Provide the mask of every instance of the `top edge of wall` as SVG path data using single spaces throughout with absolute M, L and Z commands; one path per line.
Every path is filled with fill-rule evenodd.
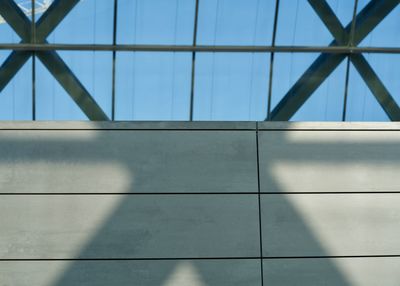
M 400 122 L 268 122 L 264 121 L 260 122 L 242 121 L 198 121 L 194 122 L 182 121 L 113 121 L 105 122 L 77 121 L 0 121 L 0 130 L 257 130 L 257 124 L 259 130 L 352 130 L 400 130 Z
M 90 121 L 0 121 L 0 130 L 256 130 L 256 122 L 241 122 L 231 121 L 227 122 L 207 121 L 196 122 L 174 121 L 108 121 L 96 121 L 98 122 Z
M 324 130 L 382 130 L 400 130 L 400 122 L 258 122 L 258 130 L 317 130 L 315 131 Z

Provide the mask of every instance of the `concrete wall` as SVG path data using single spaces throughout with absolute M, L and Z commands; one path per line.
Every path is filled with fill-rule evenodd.
M 283 285 L 375 285 L 398 286 L 400 279 L 400 193 L 400 125 L 393 123 L 378 124 L 334 123 L 248 123 L 241 122 L 219 123 L 200 122 L 194 123 L 12 123 L 0 123 L 0 285 Z

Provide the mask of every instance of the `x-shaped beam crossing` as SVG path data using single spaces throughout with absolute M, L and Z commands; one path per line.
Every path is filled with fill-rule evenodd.
M 348 56 L 390 119 L 396 121 L 400 121 L 400 108 L 362 54 L 336 54 L 322 53 L 291 88 L 271 113 L 271 119 L 285 121 L 291 118 L 322 83 L 336 68 L 344 59 Z M 47 43 L 46 38 L 80 0 L 55 0 L 35 25 L 35 38 L 32 40 L 32 23 L 13 0 L 0 0 L 0 13 L 8 23 L 22 39 L 22 43 Z M 36 51 L 36 55 L 87 116 L 91 120 L 108 120 L 107 116 L 89 93 L 61 58 L 55 51 Z M 357 45 L 399 4 L 399 0 L 371 0 L 368 5 L 356 16 L 353 44 Z M 344 28 L 325 0 L 308 0 L 311 5 L 324 23 L 335 39 L 329 46 L 347 45 L 350 37 L 352 22 Z M 26 62 L 34 54 L 29 51 L 13 51 L 0 68 L 0 92 L 4 88 Z
M 80 0 L 55 0 L 42 16 L 35 24 L 35 39 L 32 39 L 32 23 L 13 0 L 0 0 L 0 13 L 6 21 L 22 39 L 21 43 L 47 43 L 46 38 L 73 8 Z M 94 99 L 69 68 L 56 51 L 37 51 L 35 54 L 86 115 L 91 120 L 109 120 L 107 116 Z M 13 51 L 5 61 L 0 68 L 0 92 L 9 82 L 33 54 L 31 51 Z
M 314 62 L 303 74 L 277 105 L 271 113 L 271 119 L 275 121 L 286 121 L 291 118 L 322 83 L 348 55 L 344 54 L 334 54 L 322 53 Z M 362 54 L 351 54 L 349 56 L 351 61 L 366 83 L 377 100 L 388 116 L 393 121 L 400 121 L 400 108 Z M 399 0 L 371 0 L 368 4 L 357 16 L 355 20 L 355 28 L 353 41 L 354 45 L 359 44 L 400 2 Z M 335 39 L 329 46 L 348 45 L 352 26 L 352 21 L 344 28 L 340 21 L 325 0 L 308 0 L 311 5 Z

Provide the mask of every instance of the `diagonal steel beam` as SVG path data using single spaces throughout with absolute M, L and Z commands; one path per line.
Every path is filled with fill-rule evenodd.
M 322 53 L 292 87 L 277 105 L 271 113 L 271 120 L 280 121 L 286 121 L 290 119 L 312 94 L 346 57 L 346 55 L 339 55 Z M 371 0 L 357 16 L 356 18 L 357 34 L 354 39 L 354 43 L 357 44 L 364 38 L 399 4 L 399 0 Z M 349 23 L 345 29 L 346 33 L 350 34 L 352 23 Z M 335 40 L 328 46 L 337 46 L 337 41 Z
M 55 51 L 46 51 L 37 54 L 39 58 L 47 68 L 73 99 L 87 116 L 91 120 L 109 120 L 107 116 L 94 99 Z M 65 0 L 55 0 L 49 8 L 36 24 L 37 30 L 37 39 L 42 42 L 46 43 L 45 39 L 48 35 L 62 20 L 80 0 L 63 1 Z M 16 4 L 11 0 L 2 0 L 0 3 L 0 14 L 9 14 L 7 20 L 10 25 L 22 38 L 22 42 L 31 40 L 30 38 L 31 22 Z M 14 51 L 7 59 L 0 69 L 0 75 L 4 74 L 3 80 L 0 80 L 0 92 L 5 86 L 25 63 L 32 54 L 28 52 L 22 52 Z M 25 34 L 22 31 L 29 30 L 28 37 L 24 38 Z
M 386 88 L 378 76 L 368 62 L 363 56 L 359 55 L 350 55 L 350 59 L 353 64 L 359 73 L 360 74 L 378 102 L 390 119 L 392 121 L 400 121 L 400 108 L 390 93 Z
M 0 13 L 7 22 L 22 39 L 21 43 L 28 42 L 31 40 L 31 23 L 23 12 L 14 1 L 10 0 L 0 1 Z M 0 93 L 22 67 L 31 56 L 33 54 L 30 52 L 13 51 L 4 62 L 0 68 Z
M 36 42 L 43 42 L 46 38 L 76 5 L 80 0 L 55 0 L 39 19 L 36 24 Z M 0 0 L 0 14 L 6 21 L 22 39 L 25 42 L 30 42 L 31 30 L 31 22 L 17 4 L 12 0 Z
M 375 28 L 379 24 L 400 2 L 399 0 L 372 0 L 358 15 L 356 19 L 355 28 L 356 33 L 354 33 L 354 45 L 359 44 L 371 31 L 371 27 Z M 376 6 L 374 10 L 367 8 L 371 3 Z
M 70 12 L 80 0 L 67 0 L 69 1 L 61 0 L 55 0 L 50 6 L 43 14 L 39 19 L 36 24 L 36 42 L 40 42 L 44 41 L 47 37 L 59 24 Z
M 334 12 L 329 5 L 325 0 L 308 0 L 309 3 L 326 27 L 334 37 L 338 44 L 343 45 L 347 45 L 349 38 L 350 34 L 344 28 Z
M 43 42 L 45 39 L 51 32 L 73 8 L 80 0 L 62 1 L 54 1 L 42 16 L 36 24 L 37 28 L 36 39 L 37 42 Z M 31 37 L 31 24 L 29 20 L 19 7 L 18 7 L 14 1 L 10 0 L 0 1 L 0 13 L 3 17 L 10 25 L 21 37 L 24 40 L 20 43 L 26 42 Z M 13 51 L 0 68 L 0 93 L 31 56 L 30 52 Z
M 368 62 L 362 54 L 358 54 L 356 55 L 351 55 L 350 59 L 353 64 L 381 106 L 392 121 L 400 121 L 400 109 L 394 98 L 391 95 Z M 349 38 L 349 34 L 343 39 L 345 31 L 340 21 L 325 0 L 309 0 L 309 2 L 317 14 L 321 19 L 339 44 L 345 45 Z
M 42 52 L 36 52 L 36 55 L 46 67 L 53 76 L 70 96 L 90 120 L 95 121 L 108 121 L 109 119 L 102 109 L 91 95 L 58 54 L 54 51 L 46 51 Z
M 98 105 L 97 103 L 61 58 L 55 51 L 47 51 L 45 52 L 37 52 L 36 55 L 60 84 L 67 92 L 76 103 L 81 109 L 89 118 L 91 120 L 108 120 L 107 116 Z
M 25 42 L 30 42 L 31 36 L 31 22 L 20 8 L 14 1 L 10 0 L 0 0 L 0 14 L 5 20 L 12 28 L 21 38 Z
M 32 56 L 32 53 L 30 52 L 13 51 L 4 62 L 1 66 L 0 69 L 0 93 L 5 87 L 17 73 L 31 56 Z

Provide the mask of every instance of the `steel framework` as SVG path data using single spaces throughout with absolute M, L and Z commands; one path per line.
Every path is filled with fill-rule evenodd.
M 114 120 L 115 108 L 115 60 L 117 51 L 179 52 L 190 52 L 192 56 L 190 103 L 190 112 L 189 119 L 193 120 L 194 87 L 195 75 L 196 53 L 200 52 L 265 53 L 270 53 L 270 59 L 269 82 L 267 120 L 280 121 L 288 121 L 295 114 L 313 93 L 347 57 L 346 84 L 346 94 L 349 74 L 349 62 L 353 64 L 391 121 L 400 121 L 400 108 L 382 82 L 364 57 L 363 53 L 400 53 L 400 48 L 362 47 L 357 46 L 400 2 L 400 0 L 372 0 L 357 14 L 358 1 L 355 0 L 353 18 L 347 26 L 343 27 L 340 21 L 325 0 L 307 0 L 334 38 L 328 47 L 306 46 L 276 46 L 275 42 L 279 7 L 279 0 L 276 0 L 272 42 L 272 46 L 211 46 L 197 45 L 197 28 L 199 4 L 199 0 L 195 0 L 194 32 L 192 45 L 119 45 L 116 41 L 118 0 L 114 0 L 113 41 L 112 45 L 56 44 L 50 44 L 46 41 L 47 37 L 76 5 L 80 0 L 54 0 L 36 23 L 34 19 L 34 0 L 32 4 L 32 22 L 13 0 L 1 0 L 0 5 L 0 14 L 3 18 L 23 40 L 17 44 L 0 44 L 0 49 L 14 50 L 0 68 L 0 92 L 5 87 L 31 56 L 38 58 L 77 104 L 90 120 Z M 90 94 L 57 53 L 56 50 L 74 50 L 113 51 L 112 84 L 112 114 L 111 119 L 106 115 Z M 320 52 L 319 56 L 294 84 L 273 110 L 271 110 L 272 82 L 274 58 L 274 54 L 280 52 Z M 343 121 L 346 117 L 346 95 L 345 97 Z

